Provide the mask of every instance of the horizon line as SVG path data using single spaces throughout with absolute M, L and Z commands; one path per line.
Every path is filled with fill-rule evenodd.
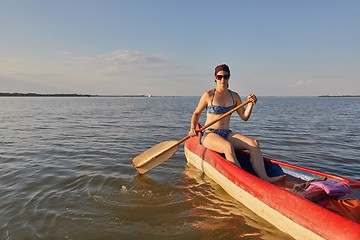
M 88 94 L 66 93 L 42 93 L 22 92 L 0 92 L 0 97 L 196 97 L 198 96 L 182 95 L 161 95 L 141 94 Z M 354 94 L 344 94 L 340 95 L 291 95 L 287 96 L 273 95 L 265 95 L 259 97 L 360 97 L 360 95 Z

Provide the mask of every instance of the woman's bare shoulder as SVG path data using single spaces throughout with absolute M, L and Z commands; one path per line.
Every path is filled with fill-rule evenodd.
M 203 99 L 210 99 L 212 94 L 213 94 L 214 90 L 215 89 L 211 89 L 206 91 L 205 91 L 202 96 Z
M 230 90 L 230 91 L 233 96 L 233 97 L 238 104 L 241 104 L 242 102 L 240 96 L 237 92 Z

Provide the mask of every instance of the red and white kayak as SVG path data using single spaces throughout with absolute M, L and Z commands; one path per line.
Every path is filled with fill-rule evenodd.
M 327 239 L 360 240 L 360 225 L 356 220 L 347 218 L 339 214 L 329 210 L 292 192 L 291 190 L 295 184 L 306 182 L 303 176 L 310 178 L 326 177 L 330 180 L 334 180 L 341 181 L 348 184 L 352 189 L 353 194 L 350 197 L 359 196 L 360 186 L 360 182 L 329 174 L 285 163 L 272 159 L 264 158 L 267 172 L 269 176 L 274 176 L 286 174 L 284 179 L 274 184 L 266 182 L 255 175 L 249 161 L 249 153 L 238 151 L 237 156 L 242 168 L 237 167 L 228 161 L 221 155 L 213 151 L 206 148 L 199 144 L 199 137 L 194 137 L 187 140 L 184 146 L 184 150 L 187 161 L 198 169 L 202 171 L 216 182 L 229 194 L 258 215 L 269 222 L 282 231 L 289 234 L 296 239 Z M 360 211 L 358 207 L 356 211 Z

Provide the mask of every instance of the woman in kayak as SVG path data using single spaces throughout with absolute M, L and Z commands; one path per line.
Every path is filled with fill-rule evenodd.
M 236 158 L 235 149 L 244 150 L 249 150 L 250 154 L 250 160 L 255 171 L 259 177 L 268 182 L 273 182 L 282 178 L 284 176 L 270 177 L 266 173 L 262 154 L 257 140 L 231 131 L 230 128 L 230 116 L 227 116 L 214 124 L 202 132 L 200 138 L 200 143 L 205 147 L 214 151 L 225 154 L 226 159 L 239 167 L 240 165 Z M 191 120 L 191 126 L 189 134 L 192 137 L 197 135 L 196 129 L 200 116 L 204 109 L 206 109 L 207 113 L 205 125 L 206 124 L 216 119 L 221 115 L 229 111 L 242 103 L 240 96 L 235 92 L 228 89 L 228 84 L 230 76 L 230 68 L 225 64 L 215 67 L 215 76 L 216 88 L 209 90 L 204 93 L 199 101 L 198 105 L 193 114 Z M 242 120 L 247 121 L 251 114 L 253 106 L 257 103 L 257 99 L 254 94 L 250 94 L 247 98 L 251 101 L 246 108 L 243 107 L 237 110 L 237 112 Z

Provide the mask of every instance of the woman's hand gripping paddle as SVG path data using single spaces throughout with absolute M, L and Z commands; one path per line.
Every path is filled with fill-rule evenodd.
M 132 159 L 132 162 L 137 171 L 141 174 L 143 174 L 162 163 L 173 156 L 177 150 L 179 145 L 183 142 L 190 138 L 190 136 L 187 136 L 178 141 L 174 140 L 165 141 L 158 144 L 149 149 Z M 242 107 L 252 101 L 248 100 L 237 106 L 228 112 L 222 115 L 218 118 L 204 126 L 200 129 L 196 132 L 201 132 L 215 123 L 228 116 Z

